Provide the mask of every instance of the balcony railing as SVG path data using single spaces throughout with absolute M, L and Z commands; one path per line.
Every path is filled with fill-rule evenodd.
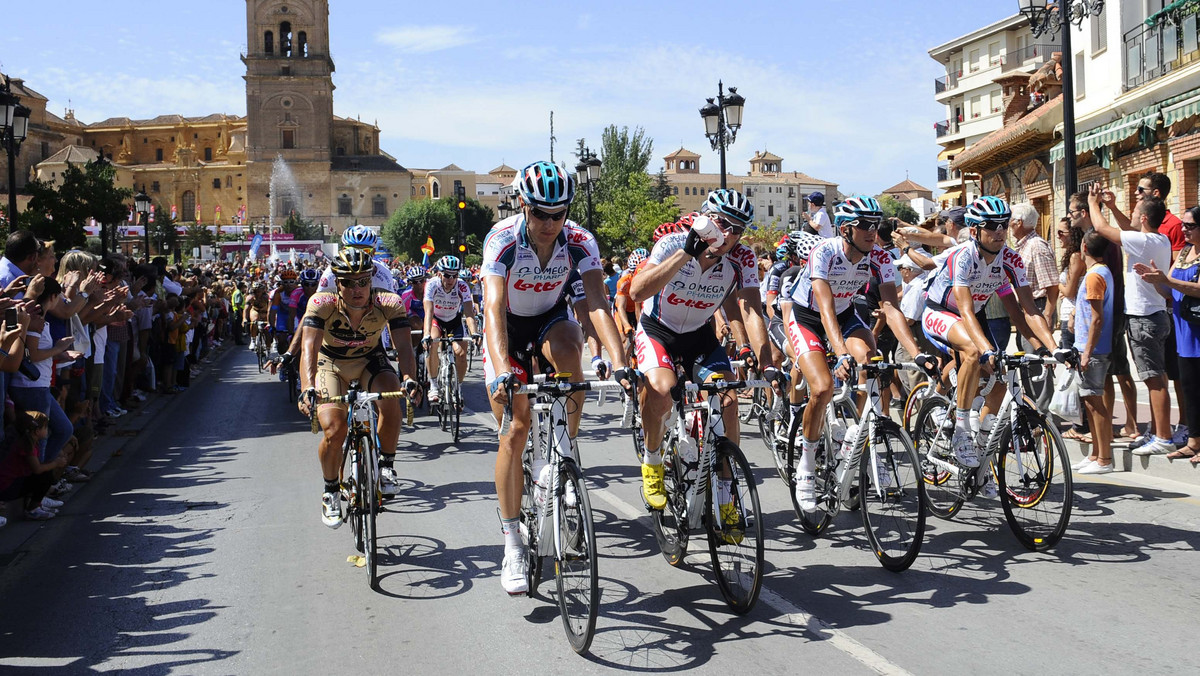
M 934 124 L 936 137 L 940 138 L 947 135 L 957 133 L 959 129 L 959 122 L 955 121 L 948 120 L 937 122 Z
M 1029 64 L 1039 65 L 1049 60 L 1052 53 L 1059 48 L 1055 45 L 1043 44 L 1034 44 L 1009 52 L 1002 57 L 1003 70 L 1009 70 Z
M 1123 40 L 1125 49 L 1124 72 L 1124 84 L 1126 90 L 1134 88 L 1200 60 L 1200 17 L 1194 11 L 1179 20 L 1179 25 L 1164 22 L 1151 26 L 1142 24 L 1125 33 Z
M 950 90 L 955 89 L 958 85 L 958 74 L 948 74 L 946 75 L 935 79 L 935 95 Z
M 937 179 L 938 183 L 949 180 L 949 168 L 944 166 L 938 166 L 937 169 Z

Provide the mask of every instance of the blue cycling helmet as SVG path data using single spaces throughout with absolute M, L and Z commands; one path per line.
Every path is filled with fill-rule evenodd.
M 778 246 L 775 252 L 775 258 L 776 262 L 782 262 L 796 255 L 796 248 L 794 243 L 790 238 Z
M 637 266 L 648 258 L 649 252 L 644 248 L 639 248 L 631 252 L 626 262 L 626 270 L 633 270 L 637 268 Z
M 445 255 L 436 264 L 435 269 L 441 272 L 458 272 L 461 267 L 460 261 L 457 257 L 450 255 Z
M 868 221 L 881 222 L 883 218 L 883 213 L 879 204 L 873 197 L 859 195 L 850 197 L 835 207 L 834 214 L 834 226 L 839 226 L 863 219 Z
M 1011 211 L 1007 201 L 994 196 L 981 196 L 974 200 L 967 208 L 964 215 L 965 224 L 970 227 L 983 225 L 987 222 L 1006 225 L 1011 217 Z
M 538 161 L 526 166 L 517 177 L 519 193 L 524 204 L 536 208 L 556 209 L 568 207 L 573 199 L 575 191 L 575 182 L 571 175 L 555 164 L 545 161 Z
M 355 225 L 348 228 L 343 232 L 341 242 L 343 246 L 375 249 L 378 245 L 378 237 L 369 227 L 362 225 Z
M 740 224 L 749 225 L 754 215 L 754 207 L 742 193 L 731 189 L 719 189 L 710 192 L 701 209 L 701 213 L 714 213 L 722 215 Z
M 319 282 L 320 273 L 314 268 L 306 268 L 299 273 L 299 280 L 301 284 L 314 284 Z

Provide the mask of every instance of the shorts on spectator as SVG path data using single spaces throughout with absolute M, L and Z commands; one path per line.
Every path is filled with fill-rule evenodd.
M 1145 380 L 1165 374 L 1165 342 L 1170 331 L 1170 319 L 1166 311 L 1160 311 L 1148 316 L 1128 316 L 1128 339 L 1134 366 L 1137 370 L 1140 379 Z
M 1108 369 L 1110 361 L 1110 355 L 1091 355 L 1087 366 L 1082 373 L 1082 379 L 1080 383 L 1079 393 L 1081 397 L 1088 397 L 1103 396 L 1108 379 Z
M 1110 355 L 1109 374 L 1115 376 L 1131 376 L 1130 366 L 1126 349 L 1127 317 L 1122 313 L 1116 313 L 1113 320 L 1112 346 L 1113 350 Z

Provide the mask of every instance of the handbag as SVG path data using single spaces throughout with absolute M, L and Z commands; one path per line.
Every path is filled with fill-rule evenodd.
M 1049 406 L 1050 412 L 1062 419 L 1077 425 L 1082 423 L 1082 404 L 1079 389 L 1081 375 L 1076 369 L 1071 369 L 1062 383 L 1055 391 Z
M 1178 304 L 1178 309 L 1180 316 L 1190 323 L 1196 324 L 1200 324 L 1200 298 L 1195 297 L 1184 294 Z M 1186 257 L 1192 249 L 1192 245 L 1187 245 L 1180 252 L 1176 260 L 1175 268 L 1180 269 Z M 1192 267 L 1194 271 L 1192 275 L 1193 279 L 1189 280 L 1195 282 L 1197 275 L 1195 271 L 1200 271 L 1200 263 L 1195 263 Z

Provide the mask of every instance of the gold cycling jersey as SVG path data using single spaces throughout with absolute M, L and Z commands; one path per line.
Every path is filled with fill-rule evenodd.
M 321 352 L 335 359 L 354 359 L 382 349 L 382 336 L 385 325 L 393 331 L 411 327 L 403 304 L 397 294 L 373 290 L 368 302 L 368 308 L 358 325 L 353 326 L 338 294 L 327 292 L 316 293 L 309 300 L 306 312 L 302 321 L 303 326 L 323 330 L 323 334 Z
M 264 314 L 268 311 L 270 303 L 269 297 L 265 296 L 260 299 L 256 296 L 250 295 L 247 299 L 246 303 L 250 308 L 257 313 Z

